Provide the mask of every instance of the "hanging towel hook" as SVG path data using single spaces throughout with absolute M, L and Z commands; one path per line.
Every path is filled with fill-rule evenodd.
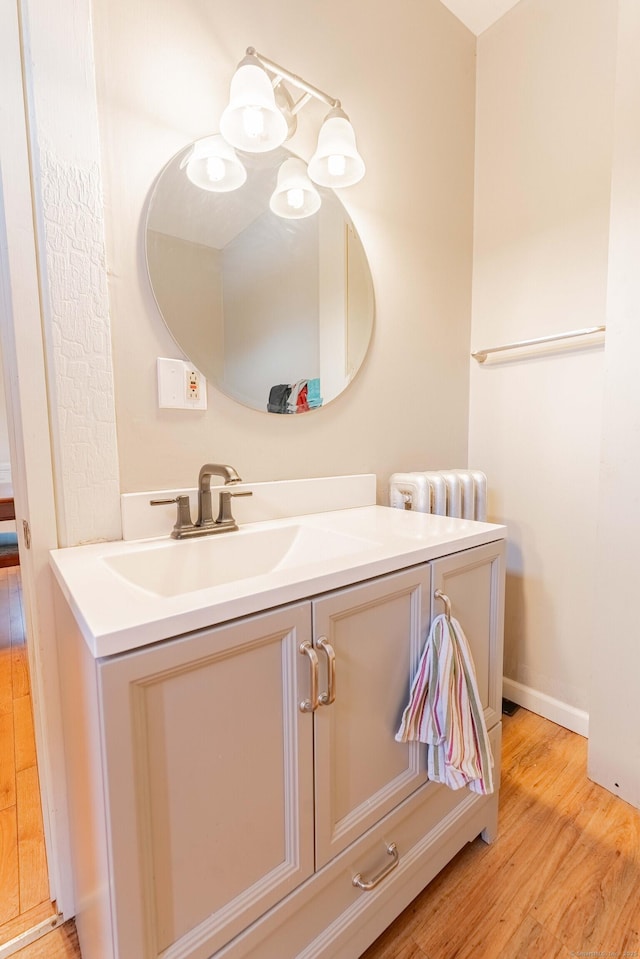
M 440 599 L 443 603 L 445 607 L 445 613 L 446 619 L 450 621 L 452 616 L 451 603 L 450 599 L 444 592 L 439 589 L 436 589 L 434 595 L 436 599 Z

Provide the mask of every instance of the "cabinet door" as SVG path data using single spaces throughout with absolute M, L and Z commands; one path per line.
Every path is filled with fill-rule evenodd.
M 118 959 L 207 958 L 313 872 L 312 714 L 300 711 L 300 701 L 310 698 L 310 660 L 298 647 L 310 638 L 310 606 L 308 602 L 100 662 L 99 677 L 104 719 L 104 740 Z
M 451 600 L 453 618 L 458 620 L 469 643 L 474 661 L 479 692 L 484 709 L 488 729 L 501 720 L 503 644 L 504 572 L 504 542 L 500 541 L 468 550 L 437 560 L 433 563 L 433 591 L 440 590 Z M 434 615 L 444 612 L 444 604 L 434 597 Z
M 394 741 L 428 628 L 430 607 L 430 568 L 424 565 L 329 595 L 313 602 L 314 639 L 321 665 L 321 692 L 327 692 L 329 658 L 322 644 L 326 639 L 335 655 L 335 701 L 315 709 L 316 868 L 321 867 L 426 781 L 423 747 L 416 743 L 401 744 Z

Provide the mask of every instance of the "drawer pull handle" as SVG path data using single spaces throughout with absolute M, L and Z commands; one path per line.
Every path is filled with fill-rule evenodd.
M 327 691 L 322 693 L 319 697 L 319 703 L 326 706 L 331 705 L 335 700 L 336 655 L 334 650 L 325 637 L 320 637 L 317 644 L 319 648 L 323 650 L 326 655 L 328 662 L 328 674 Z
M 299 707 L 302 712 L 312 712 L 316 710 L 319 704 L 318 695 L 318 672 L 319 662 L 317 654 L 310 642 L 306 641 L 299 646 L 299 652 L 309 658 L 311 665 L 311 684 L 310 699 L 300 702 Z
M 369 891 L 373 889 L 393 871 L 399 864 L 399 854 L 395 843 L 391 843 L 386 847 L 387 854 L 392 857 L 392 861 L 370 880 L 364 880 L 359 872 L 352 880 L 352 885 L 365 891 Z

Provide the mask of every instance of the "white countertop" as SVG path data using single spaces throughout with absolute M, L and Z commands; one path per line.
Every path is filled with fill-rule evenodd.
M 201 540 L 174 540 L 168 537 L 145 540 L 112 542 L 54 550 L 50 561 L 57 580 L 94 657 L 110 656 L 198 629 L 302 599 L 506 537 L 504 526 L 377 506 L 364 506 L 241 525 L 238 531 L 202 538 L 211 541 L 210 555 L 215 556 L 215 541 L 230 537 L 238 538 L 238 546 L 252 532 L 294 525 L 363 539 L 367 545 L 349 554 L 334 557 L 310 556 L 307 562 L 215 586 L 165 596 L 132 583 L 109 564 L 127 556 L 142 569 L 147 551 L 169 550 L 178 571 L 187 555 Z

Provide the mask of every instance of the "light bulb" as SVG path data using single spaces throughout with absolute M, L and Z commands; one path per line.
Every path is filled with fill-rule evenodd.
M 346 169 L 346 157 L 340 153 L 336 155 L 330 155 L 327 159 L 327 166 L 329 175 L 339 177 L 344 176 Z
M 226 166 L 224 160 L 218 156 L 209 156 L 206 161 L 206 173 L 211 182 L 215 183 L 223 180 L 226 174 Z
M 276 187 L 271 197 L 269 205 L 272 212 L 286 219 L 300 219 L 314 214 L 321 207 L 321 200 L 320 196 L 307 176 L 305 163 L 299 158 L 291 156 L 282 163 L 278 172 Z
M 226 142 L 237 149 L 252 153 L 267 152 L 276 148 L 284 142 L 288 134 L 288 125 L 284 115 L 276 103 L 275 94 L 270 76 L 254 54 L 249 54 L 241 61 L 231 81 L 230 96 L 229 102 L 220 119 L 220 131 Z
M 327 115 L 319 132 L 317 148 L 308 165 L 308 173 L 311 180 L 318 185 L 334 188 L 347 187 L 357 183 L 365 173 L 365 165 L 357 150 L 355 134 L 348 118 L 341 108 L 337 107 Z
M 294 210 L 298 210 L 302 208 L 304 204 L 304 192 L 302 188 L 292 188 L 286 191 L 287 204 Z
M 263 110 L 259 107 L 253 106 L 247 106 L 243 109 L 242 120 L 244 130 L 247 136 L 253 139 L 256 139 L 264 135 L 265 126 Z
M 186 168 L 186 174 L 189 180 L 200 189 L 218 193 L 230 192 L 242 186 L 247 178 L 246 170 L 233 149 L 220 135 L 216 134 L 196 141 L 185 155 L 180 164 L 180 169 Z

